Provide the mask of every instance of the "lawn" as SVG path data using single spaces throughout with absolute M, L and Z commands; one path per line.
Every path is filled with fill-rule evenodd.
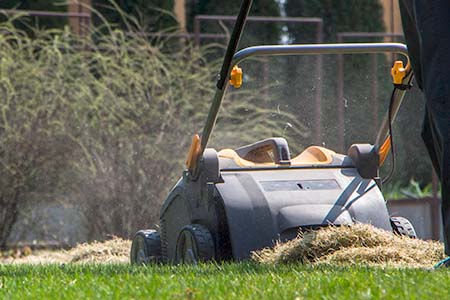
M 446 270 L 431 271 L 420 269 L 402 269 L 369 267 L 297 266 L 283 266 L 273 267 L 248 263 L 217 265 L 212 264 L 193 266 L 160 266 L 136 267 L 123 264 L 117 265 L 0 265 L 0 299 L 167 299 L 347 299 L 450 299 L 450 272 Z

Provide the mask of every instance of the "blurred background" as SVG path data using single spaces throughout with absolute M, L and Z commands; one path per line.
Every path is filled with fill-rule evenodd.
M 129 238 L 139 229 L 157 226 L 160 205 L 168 191 L 181 175 L 192 134 L 201 131 L 213 95 L 216 75 L 241 1 L 189 0 L 90 0 L 67 1 L 46 0 L 0 0 L 0 247 L 20 245 L 67 247 L 85 241 L 106 239 L 112 235 Z M 397 56 L 372 53 L 368 55 L 333 55 L 260 59 L 243 62 L 244 86 L 238 90 L 230 90 L 224 102 L 210 146 L 217 149 L 238 147 L 273 135 L 287 138 L 294 156 L 313 143 L 343 153 L 353 143 L 373 143 L 382 119 L 386 112 L 392 87 L 390 69 Z M 264 44 L 359 42 L 404 42 L 397 0 L 255 0 L 240 47 Z M 383 190 L 392 214 L 409 217 L 421 238 L 440 239 L 438 185 L 420 135 L 424 106 L 422 94 L 414 87 L 407 95 L 394 126 L 396 157 L 396 173 Z M 387 174 L 392 165 L 389 161 L 382 171 L 382 176 Z

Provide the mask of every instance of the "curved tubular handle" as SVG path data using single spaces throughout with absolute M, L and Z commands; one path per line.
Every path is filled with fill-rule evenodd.
M 287 45 L 270 45 L 249 47 L 241 50 L 235 53 L 231 62 L 231 67 L 251 57 L 266 56 L 308 55 L 333 54 L 353 54 L 376 53 L 397 53 L 403 55 L 407 60 L 407 65 L 410 65 L 407 48 L 406 45 L 399 43 L 342 43 L 340 44 L 309 44 Z M 217 88 L 201 138 L 200 156 L 202 154 L 207 145 L 216 121 L 218 112 L 226 90 L 229 83 L 226 79 L 221 89 Z M 379 136 L 385 136 L 384 125 L 380 131 Z M 397 105 L 400 106 L 401 100 Z M 227 80 L 229 75 L 228 73 Z
M 408 51 L 406 45 L 399 43 L 343 43 L 339 44 L 308 44 L 286 45 L 270 45 L 249 47 L 239 51 L 234 55 L 232 63 L 233 66 L 251 57 L 272 56 L 303 55 L 336 54 L 359 54 L 382 53 L 397 53 L 403 55 L 407 60 L 407 65 L 409 65 L 409 60 Z

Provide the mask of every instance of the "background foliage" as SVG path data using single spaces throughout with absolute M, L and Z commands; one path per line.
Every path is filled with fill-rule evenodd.
M 188 0 L 186 5 L 188 18 L 187 29 L 192 32 L 194 29 L 194 15 L 230 15 L 235 16 L 238 14 L 241 2 L 240 0 L 231 0 L 227 1 L 225 6 L 223 1 L 213 0 Z M 280 35 L 280 29 L 278 24 L 270 23 L 255 23 L 247 22 L 246 29 L 241 43 L 241 47 L 258 44 L 262 41 L 266 43 L 278 43 Z M 254 0 L 250 13 L 251 16 L 280 16 L 280 10 L 277 1 L 273 0 Z M 228 33 L 226 29 L 225 32 L 229 34 L 232 28 L 230 26 L 232 23 L 221 24 L 213 21 L 209 22 L 204 22 L 200 32 L 219 33 L 224 33 L 224 29 L 228 27 Z
M 127 25 L 123 17 L 123 13 L 129 17 L 133 16 L 139 20 L 140 28 L 146 31 L 157 31 L 170 29 L 176 26 L 177 22 L 173 14 L 174 0 L 93 0 L 92 5 L 98 13 L 94 15 L 94 24 L 104 24 L 104 17 L 108 23 L 117 25 L 123 29 L 127 29 Z
M 125 35 L 123 31 L 113 30 L 104 35 L 93 32 L 96 40 L 78 38 L 67 31 L 51 30 L 33 30 L 34 39 L 8 22 L 0 24 L 0 48 L 2 52 L 0 68 L 0 142 L 2 146 L 0 154 L 1 173 L 0 180 L 0 245 L 4 244 L 21 206 L 29 199 L 39 199 L 44 202 L 63 197 L 80 210 L 87 221 L 89 239 L 102 239 L 106 233 L 129 237 L 138 229 L 152 226 L 158 221 L 159 207 L 169 189 L 180 175 L 192 134 L 201 129 L 213 92 L 215 73 L 218 69 L 216 61 L 205 61 L 204 56 L 211 48 L 197 49 L 185 43 L 167 50 L 165 40 L 151 41 L 139 35 Z M 264 106 L 264 98 L 257 93 L 240 93 L 254 104 L 251 110 L 243 111 L 239 103 L 230 103 L 222 117 L 222 124 L 215 133 L 219 142 L 214 145 L 222 148 L 229 138 L 242 145 L 254 141 L 254 135 L 271 136 L 274 128 L 281 128 L 276 120 L 271 120 Z M 255 127 L 240 128 L 239 136 L 225 137 L 249 117 L 258 123 Z
M 285 8 L 287 16 L 298 17 L 321 17 L 324 22 L 324 42 L 332 42 L 336 41 L 336 33 L 341 32 L 355 31 L 370 32 L 384 32 L 383 13 L 380 1 L 368 0 L 355 0 L 341 1 L 319 0 L 286 0 L 286 4 Z M 296 27 L 292 27 L 289 31 L 294 42 L 304 43 L 307 39 L 311 38 L 311 33 Z
M 67 7 L 64 0 L 2 0 L 0 3 L 0 9 L 8 9 L 31 10 L 47 10 L 63 12 L 67 12 Z M 29 26 L 38 26 L 46 28 L 61 28 L 67 23 L 66 19 L 61 18 L 35 17 L 26 17 L 21 19 L 14 22 L 15 26 L 22 29 L 26 29 Z M 5 17 L 0 15 L 0 20 L 5 22 L 6 18 Z
M 124 22 L 123 14 L 137 18 L 140 22 L 141 29 L 156 31 L 173 27 L 177 25 L 176 19 L 173 15 L 173 0 L 92 0 L 92 6 L 94 10 L 93 17 L 93 23 L 96 25 L 103 25 L 106 20 L 110 25 L 114 25 L 126 30 L 128 22 Z M 0 3 L 0 8 L 9 9 L 55 11 L 67 12 L 67 0 L 2 0 Z M 34 27 L 38 26 L 44 28 L 62 28 L 68 23 L 66 18 L 44 17 L 27 17 L 15 22 L 16 27 L 24 29 L 30 26 Z

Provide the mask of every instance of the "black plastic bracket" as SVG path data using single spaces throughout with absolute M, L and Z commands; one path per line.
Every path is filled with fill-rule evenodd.
M 360 175 L 365 179 L 371 179 L 379 177 L 379 155 L 374 145 L 368 144 L 353 144 L 348 150 L 348 155 L 353 161 Z

